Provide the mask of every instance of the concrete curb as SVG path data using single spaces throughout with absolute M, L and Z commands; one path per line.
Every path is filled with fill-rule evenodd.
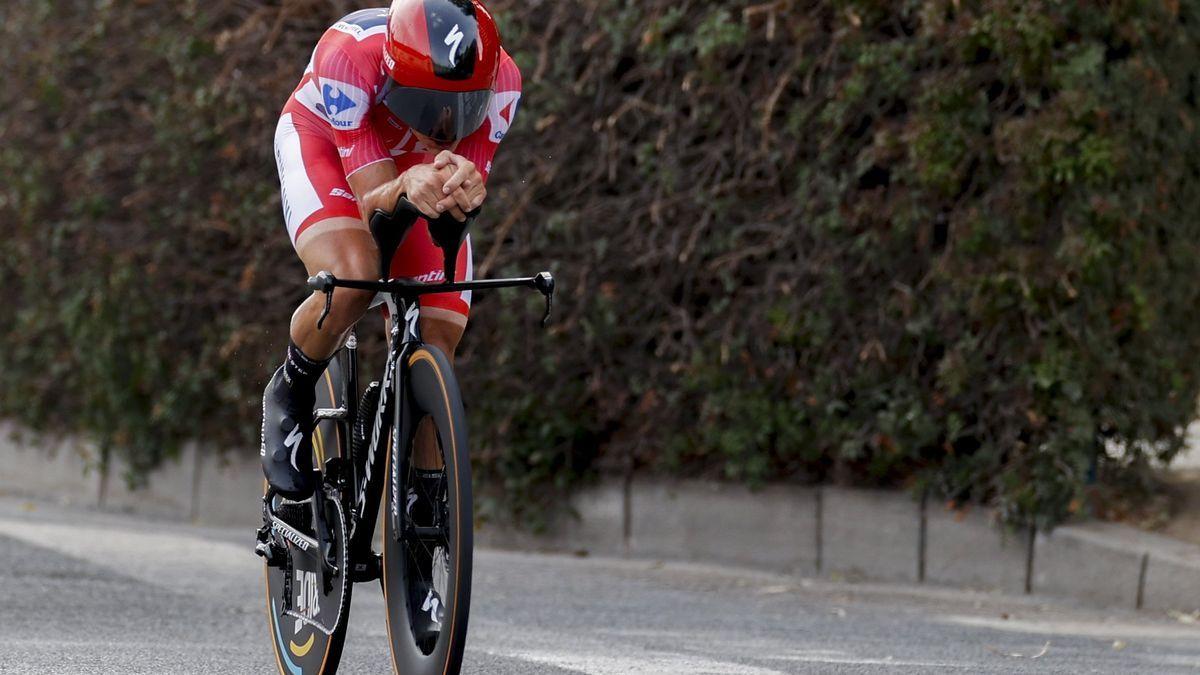
M 125 479 L 127 468 L 120 460 L 113 459 L 106 474 L 100 470 L 100 452 L 94 444 L 70 439 L 55 439 L 26 432 L 9 423 L 0 423 L 0 494 L 36 498 L 48 498 L 64 504 L 139 514 L 154 518 L 180 520 L 209 525 L 258 527 L 262 522 L 256 506 L 262 491 L 262 477 L 257 455 L 251 452 L 238 456 L 221 456 L 196 444 L 188 445 L 177 460 L 167 462 L 150 474 L 145 487 L 131 491 Z
M 636 480 L 604 482 L 577 492 L 570 501 L 574 516 L 562 519 L 550 532 L 534 535 L 502 524 L 482 523 L 476 530 L 476 542 L 484 546 L 721 563 L 794 574 L 935 584 L 1072 598 L 1084 604 L 1185 612 L 1200 611 L 1200 546 L 1113 524 L 1093 523 L 1060 527 L 1051 533 L 1005 531 L 995 525 L 993 515 L 983 510 L 951 511 L 942 505 L 897 492 L 774 485 L 756 492 L 740 486 L 694 481 Z M 148 488 L 132 491 L 126 487 L 117 462 L 106 476 L 95 470 L 99 453 L 87 443 L 53 442 L 20 433 L 11 425 L 0 424 L 0 494 L 26 496 L 212 525 L 258 527 L 262 479 L 255 453 L 221 457 L 194 445 L 150 476 Z
M 1137 548 L 1090 525 L 1060 527 L 1048 536 L 1040 533 L 1036 536 L 1032 572 L 1031 587 L 1034 592 L 1079 598 L 1094 604 L 1112 606 L 1137 607 L 1141 593 L 1142 566 L 1145 554 Z
M 924 549 L 924 581 L 941 584 L 999 591 L 1016 594 L 1028 592 L 1027 576 L 1033 542 L 1028 531 L 1016 532 L 1000 528 L 991 514 L 979 509 L 956 511 L 941 504 L 927 503 L 924 514 L 926 525 L 926 543 Z
M 733 486 L 701 482 L 662 483 L 635 481 L 630 485 L 628 554 L 640 557 L 659 557 L 744 565 L 790 573 L 811 574 L 817 569 L 818 523 L 817 491 L 800 488 L 768 487 L 754 499 L 745 499 L 745 489 Z
M 841 574 L 851 579 L 873 579 L 891 581 L 916 582 L 922 579 L 921 539 L 923 527 L 920 504 L 906 494 L 880 491 L 866 491 L 827 487 L 820 490 L 822 507 L 821 520 L 821 571 Z
M 611 481 L 579 491 L 571 502 L 577 516 L 536 537 L 491 523 L 476 530 L 477 542 L 499 548 L 528 548 L 656 559 L 698 560 L 807 575 L 812 573 L 847 580 L 880 580 L 936 584 L 1015 594 L 1037 594 L 1072 599 L 1086 605 L 1186 612 L 1200 611 L 1200 546 L 1114 524 L 1092 523 L 1059 527 L 1050 534 L 1001 528 L 994 514 L 982 509 L 952 510 L 939 503 L 918 500 L 905 493 L 828 487 L 816 488 L 774 486 L 756 493 L 743 487 L 696 482 Z
M 65 439 L 41 438 L 20 430 L 9 424 L 0 424 L 0 491 L 19 495 L 52 496 L 59 502 L 70 505 L 93 505 L 98 503 L 101 495 L 101 480 L 98 472 L 99 454 L 94 446 Z M 37 451 L 24 450 L 28 447 L 43 448 Z

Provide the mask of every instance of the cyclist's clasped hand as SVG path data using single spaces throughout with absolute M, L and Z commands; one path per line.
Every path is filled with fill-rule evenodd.
M 424 215 L 429 218 L 438 218 L 444 211 L 438 209 L 438 204 L 444 197 L 443 187 L 453 175 L 453 170 L 449 168 L 437 168 L 431 164 L 419 164 L 405 171 L 400 178 L 401 186 L 401 191 L 414 206 Z
M 484 180 L 475 164 L 466 158 L 447 150 L 440 153 L 436 158 L 433 166 L 438 169 L 453 168 L 453 174 L 445 184 L 442 191 L 443 195 L 437 205 L 439 213 L 448 211 L 460 221 L 465 219 L 465 214 L 478 208 L 483 204 L 487 194 Z
M 483 178 L 474 163 L 449 151 L 442 151 L 433 164 L 424 164 L 411 167 L 402 177 L 404 194 L 426 217 L 435 218 L 447 213 L 460 221 L 465 221 L 467 213 L 481 206 L 487 194 Z

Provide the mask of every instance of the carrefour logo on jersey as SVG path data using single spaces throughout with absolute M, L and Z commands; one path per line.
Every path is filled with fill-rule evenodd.
M 504 139 L 510 127 L 512 121 L 515 117 L 517 105 L 520 98 L 520 92 L 505 91 L 496 93 L 493 97 L 490 104 L 488 114 L 493 142 L 498 143 Z
M 320 78 L 321 103 L 317 105 L 318 110 L 327 118 L 332 126 L 341 129 L 353 129 L 358 127 L 366 116 L 369 106 L 369 98 L 366 92 L 355 86 L 341 82 Z

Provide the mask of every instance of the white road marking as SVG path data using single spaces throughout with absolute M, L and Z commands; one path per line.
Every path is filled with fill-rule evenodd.
M 876 665 L 913 668 L 962 670 L 970 668 L 971 664 L 963 662 L 897 659 L 890 656 L 870 656 L 829 649 L 780 649 L 780 643 L 733 636 L 688 632 L 613 629 L 602 631 L 603 639 L 581 639 L 578 633 L 548 634 L 543 626 L 531 631 L 512 630 L 512 626 L 483 620 L 472 624 L 472 639 L 474 648 L 493 655 L 597 675 L 682 673 L 712 675 L 774 675 L 794 671 L 796 663 L 820 664 L 833 666 Z M 754 655 L 757 662 L 780 662 L 781 670 L 761 665 L 751 665 L 715 658 L 706 652 L 716 643 L 724 643 L 732 654 Z M 669 644 L 677 648 L 673 651 L 640 648 L 640 644 Z M 613 643 L 625 644 L 621 654 L 613 654 Z M 571 651 L 561 650 L 562 644 L 571 644 Z
M 484 651 L 496 656 L 519 659 L 524 661 L 597 675 L 659 675 L 663 673 L 687 673 L 695 675 L 785 675 L 781 671 L 750 666 L 724 661 L 718 661 L 698 656 L 649 651 L 642 651 L 636 655 L 616 656 L 609 653 L 599 653 L 588 650 L 573 651 L 526 649 L 511 649 L 484 647 Z
M 971 667 L 971 664 L 963 662 L 929 661 L 918 661 L 902 659 L 896 659 L 890 656 L 879 658 L 872 658 L 856 657 L 848 654 L 840 656 L 816 653 L 808 654 L 794 654 L 775 656 L 771 656 L 769 660 L 775 660 L 805 663 L 836 665 L 882 665 L 902 667 L 937 668 L 960 670 Z
M 1143 640 L 1164 639 L 1176 639 L 1195 640 L 1200 639 L 1200 627 L 1181 624 L 1177 627 L 1166 626 L 1161 623 L 1150 624 L 1132 621 L 1087 622 L 1063 620 L 1045 621 L 1022 619 L 1014 617 L 1007 619 L 962 615 L 943 615 L 934 619 L 941 623 L 1011 632 L 1028 633 L 1040 635 L 1064 635 L 1108 639 L 1139 639 Z

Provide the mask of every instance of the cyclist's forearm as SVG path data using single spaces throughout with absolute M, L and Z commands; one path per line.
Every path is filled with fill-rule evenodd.
M 364 221 L 369 222 L 372 215 L 377 209 L 389 212 L 395 209 L 400 196 L 406 196 L 425 216 L 436 218 L 444 211 L 437 208 L 438 202 L 445 198 L 444 187 L 454 172 L 448 166 L 439 170 L 432 164 L 418 164 L 398 174 L 395 166 L 390 163 L 379 163 L 365 168 L 349 177 L 350 184 L 359 200 L 360 210 Z
M 390 162 L 382 162 L 364 168 L 348 177 L 350 185 L 359 201 L 360 211 L 365 221 L 369 221 L 370 216 L 378 209 L 389 211 L 393 210 L 400 195 L 404 193 L 404 174 L 399 174 L 394 164 Z
M 369 221 L 370 216 L 378 209 L 390 212 L 395 208 L 399 197 L 405 193 L 405 185 L 404 176 L 402 175 L 387 182 L 368 192 L 364 197 L 361 202 L 364 219 Z

